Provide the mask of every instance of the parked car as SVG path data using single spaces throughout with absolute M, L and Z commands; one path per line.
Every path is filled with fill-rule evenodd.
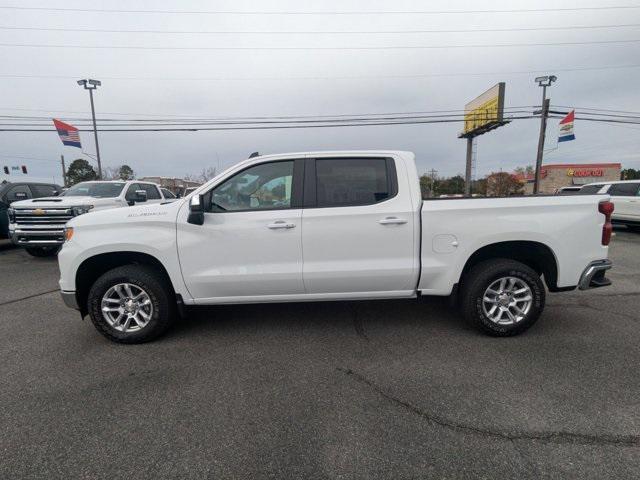
M 12 202 L 28 199 L 59 195 L 62 190 L 59 185 L 46 183 L 32 182 L 11 182 L 3 181 L 0 185 L 0 238 L 5 239 L 10 238 L 9 229 L 9 225 L 7 210 Z
M 10 236 L 15 244 L 25 247 L 27 252 L 34 256 L 46 256 L 55 255 L 64 241 L 64 228 L 67 221 L 85 213 L 118 207 L 132 206 L 137 203 L 153 204 L 164 202 L 164 197 L 157 185 L 152 183 L 135 181 L 90 181 L 76 184 L 59 195 L 13 202 L 8 210 Z
M 622 181 L 602 182 L 589 184 L 582 187 L 580 194 L 591 195 L 589 194 L 609 195 L 615 207 L 612 217 L 612 222 L 615 224 L 626 225 L 628 229 L 636 232 L 640 232 L 640 180 L 620 180 Z
M 413 153 L 396 151 L 356 152 L 345 151 L 264 156 L 245 160 L 199 188 L 190 198 L 146 208 L 116 209 L 73 218 L 67 226 L 65 243 L 59 255 L 60 287 L 65 303 L 91 318 L 97 329 L 112 341 L 131 343 L 147 341 L 163 333 L 184 305 L 415 298 L 422 295 L 454 296 L 465 317 L 486 333 L 498 336 L 515 335 L 529 328 L 539 317 L 545 305 L 545 287 L 554 292 L 610 285 L 604 273 L 612 266 L 607 256 L 611 232 L 610 216 L 613 205 L 604 196 L 432 199 L 423 202 Z
M 581 189 L 581 186 L 565 186 L 567 187 L 562 187 L 556 190 L 555 194 L 558 195 L 575 195 L 579 193 Z

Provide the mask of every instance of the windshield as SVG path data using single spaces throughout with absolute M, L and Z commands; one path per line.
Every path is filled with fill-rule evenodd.
M 82 182 L 71 187 L 61 195 L 64 196 L 87 196 L 101 198 L 110 198 L 119 196 L 125 185 L 125 182 Z

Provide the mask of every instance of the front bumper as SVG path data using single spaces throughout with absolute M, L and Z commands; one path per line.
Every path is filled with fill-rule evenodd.
M 39 246 L 58 245 L 62 245 L 65 239 L 64 236 L 64 224 L 62 225 L 53 225 L 42 228 L 35 228 L 31 226 L 27 227 L 15 226 L 10 226 L 10 233 L 13 243 L 17 245 L 27 246 L 34 245 Z
M 76 292 L 61 291 L 61 295 L 64 302 L 67 307 L 77 310 L 80 310 L 79 306 L 77 301 Z
M 579 290 L 583 290 L 611 285 L 611 281 L 605 277 L 605 272 L 612 267 L 612 262 L 607 259 L 591 262 L 581 275 L 578 286 Z

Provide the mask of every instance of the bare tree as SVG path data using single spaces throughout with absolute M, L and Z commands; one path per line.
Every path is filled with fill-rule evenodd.
M 119 171 L 120 167 L 104 167 L 102 170 L 102 179 L 105 180 L 116 180 L 120 178 L 119 175 Z
M 216 176 L 216 167 L 207 167 L 202 169 L 202 171 L 198 174 L 189 174 L 184 176 L 184 180 L 191 181 L 200 183 L 204 183 Z

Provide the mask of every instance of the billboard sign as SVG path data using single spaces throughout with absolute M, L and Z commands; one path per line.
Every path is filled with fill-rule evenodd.
M 480 135 L 500 126 L 504 124 L 503 117 L 505 86 L 505 82 L 500 82 L 470 102 L 465 105 L 464 124 L 464 129 L 460 137 L 470 137 Z

